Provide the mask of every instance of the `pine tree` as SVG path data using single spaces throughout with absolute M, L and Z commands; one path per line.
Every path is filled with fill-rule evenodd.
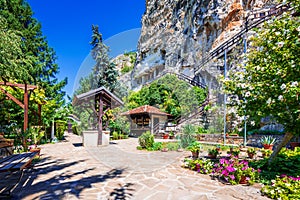
M 98 88 L 103 86 L 107 88 L 113 93 L 116 88 L 117 84 L 117 80 L 118 74 L 115 67 L 115 64 L 111 62 L 108 55 L 109 49 L 105 44 L 103 44 L 102 38 L 102 34 L 100 33 L 97 25 L 92 25 L 92 40 L 90 43 L 92 46 L 92 52 L 91 50 L 92 57 L 96 62 L 95 66 L 93 68 L 93 76 L 91 80 L 91 88 L 94 89 Z

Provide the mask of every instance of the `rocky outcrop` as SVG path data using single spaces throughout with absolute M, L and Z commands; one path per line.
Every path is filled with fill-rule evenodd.
M 190 76 L 194 76 L 194 68 L 200 65 L 201 61 L 207 53 L 217 47 L 223 42 L 239 31 L 243 28 L 246 16 L 249 10 L 259 9 L 271 5 L 273 1 L 263 0 L 163 0 L 159 1 L 153 0 L 146 0 L 146 11 L 142 19 L 142 30 L 138 45 L 138 61 L 132 73 L 132 87 L 137 88 L 153 79 L 165 70 L 183 73 Z M 209 63 L 206 68 L 200 71 L 199 76 L 202 82 L 206 82 L 210 88 L 218 88 L 218 83 L 216 78 L 220 71 L 217 66 L 223 66 L 223 60 L 215 60 Z

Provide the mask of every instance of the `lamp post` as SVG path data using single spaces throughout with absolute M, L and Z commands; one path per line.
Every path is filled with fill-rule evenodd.
M 224 145 L 226 145 L 226 100 L 227 96 L 225 92 L 224 94 L 224 134 L 223 132 Z M 224 79 L 228 78 L 227 77 L 227 51 L 225 48 L 224 57 Z

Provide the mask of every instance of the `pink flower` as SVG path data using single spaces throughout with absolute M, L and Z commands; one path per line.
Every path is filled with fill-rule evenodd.
M 228 176 L 228 172 L 225 168 L 221 173 L 222 175 L 227 176 Z
M 235 168 L 231 167 L 227 167 L 226 169 L 228 172 L 232 172 L 236 171 Z
M 243 171 L 249 168 L 247 167 L 249 166 L 244 166 L 242 169 Z
M 228 176 L 233 180 L 235 180 L 235 176 L 233 175 Z
M 280 177 L 282 178 L 288 176 L 286 174 L 282 174 Z

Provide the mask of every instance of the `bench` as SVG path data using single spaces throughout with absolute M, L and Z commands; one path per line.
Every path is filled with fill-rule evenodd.
M 21 180 L 24 172 L 24 169 L 27 168 L 38 153 L 39 152 L 27 152 L 29 153 L 15 154 L 0 159 L 0 171 L 1 179 L 7 181 L 1 181 L 0 188 L 0 197 L 3 196 L 10 196 L 13 190 L 18 184 Z
M 13 154 L 13 150 L 14 140 L 12 139 L 8 139 L 4 138 L 4 136 L 1 132 L 0 134 L 0 158 L 4 156 L 12 155 Z

